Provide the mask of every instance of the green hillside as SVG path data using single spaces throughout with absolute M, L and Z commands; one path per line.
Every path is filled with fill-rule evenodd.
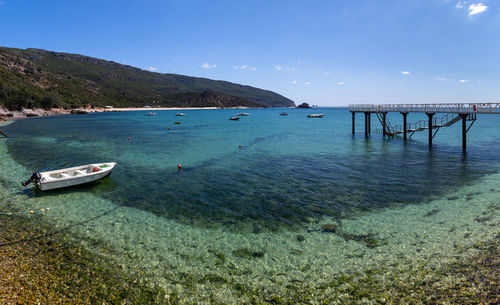
M 38 49 L 17 49 L 0 47 L 0 103 L 10 109 L 40 107 L 61 107 L 72 108 L 84 106 L 90 103 L 94 106 L 135 107 L 150 105 L 173 107 L 233 107 L 237 106 L 260 107 L 294 107 L 294 102 L 274 92 L 228 82 L 173 74 L 164 74 L 151 72 L 113 62 L 80 55 L 54 52 Z

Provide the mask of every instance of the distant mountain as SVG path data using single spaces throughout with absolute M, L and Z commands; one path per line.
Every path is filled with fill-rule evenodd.
M 184 107 L 234 107 L 238 106 L 259 107 L 295 107 L 294 102 L 274 92 L 253 87 L 222 81 L 172 74 L 164 74 L 151 72 L 105 60 L 74 54 L 53 52 L 39 49 L 17 49 L 0 47 L 0 104 L 12 109 L 22 107 L 26 108 L 39 107 L 45 108 L 54 107 L 72 108 L 86 106 L 90 103 L 94 106 L 137 107 L 148 105 L 155 106 Z

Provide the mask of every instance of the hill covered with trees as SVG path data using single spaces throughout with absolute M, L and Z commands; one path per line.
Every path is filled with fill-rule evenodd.
M 151 72 L 130 66 L 81 55 L 54 52 L 38 49 L 17 49 L 0 47 L 0 105 L 12 110 L 17 109 L 38 107 L 47 109 L 52 107 L 69 108 L 85 107 L 89 104 L 102 107 L 108 105 L 116 107 L 141 107 L 146 105 L 168 107 L 234 107 L 238 106 L 257 107 L 295 107 L 294 102 L 274 92 L 253 87 L 228 82 L 174 74 L 164 74 Z

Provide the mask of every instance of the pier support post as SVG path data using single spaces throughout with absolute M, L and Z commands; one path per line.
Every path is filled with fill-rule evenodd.
M 356 113 L 355 111 L 351 111 L 352 115 L 352 133 L 354 136 L 355 132 L 355 113 Z
M 382 124 L 383 136 L 385 137 L 387 135 L 386 130 L 386 118 L 387 112 L 383 112 L 382 115 Z
M 401 113 L 403 116 L 403 127 L 404 141 L 407 141 L 407 116 L 408 112 L 401 112 Z
M 368 131 L 369 121 L 368 123 L 369 119 L 369 114 L 368 112 L 364 112 L 365 116 L 365 138 L 368 138 Z
M 468 115 L 466 114 L 461 114 L 462 122 L 462 147 L 464 154 L 466 151 L 466 136 L 467 130 L 466 125 L 466 120 Z
M 433 120 L 432 122 L 433 115 L 436 113 L 426 113 L 426 114 L 428 117 L 429 122 L 428 120 L 429 137 L 429 149 L 432 149 L 432 141 L 433 135 L 432 131 L 433 125 Z
M 368 112 L 368 134 L 371 134 L 371 112 Z

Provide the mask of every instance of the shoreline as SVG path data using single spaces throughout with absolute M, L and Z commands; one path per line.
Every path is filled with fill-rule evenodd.
M 99 112 L 115 112 L 138 111 L 158 111 L 171 110 L 175 111 L 188 110 L 206 110 L 229 109 L 254 109 L 250 107 L 241 106 L 239 107 L 230 107 L 226 108 L 212 107 L 137 107 L 115 108 L 103 108 L 99 107 L 93 108 L 75 108 L 71 109 L 55 108 L 48 110 L 33 108 L 35 109 L 9 110 L 0 107 L 0 123 L 13 120 L 35 117 L 40 117 L 73 114 L 85 114 Z M 5 124 L 0 124 L 1 126 Z

